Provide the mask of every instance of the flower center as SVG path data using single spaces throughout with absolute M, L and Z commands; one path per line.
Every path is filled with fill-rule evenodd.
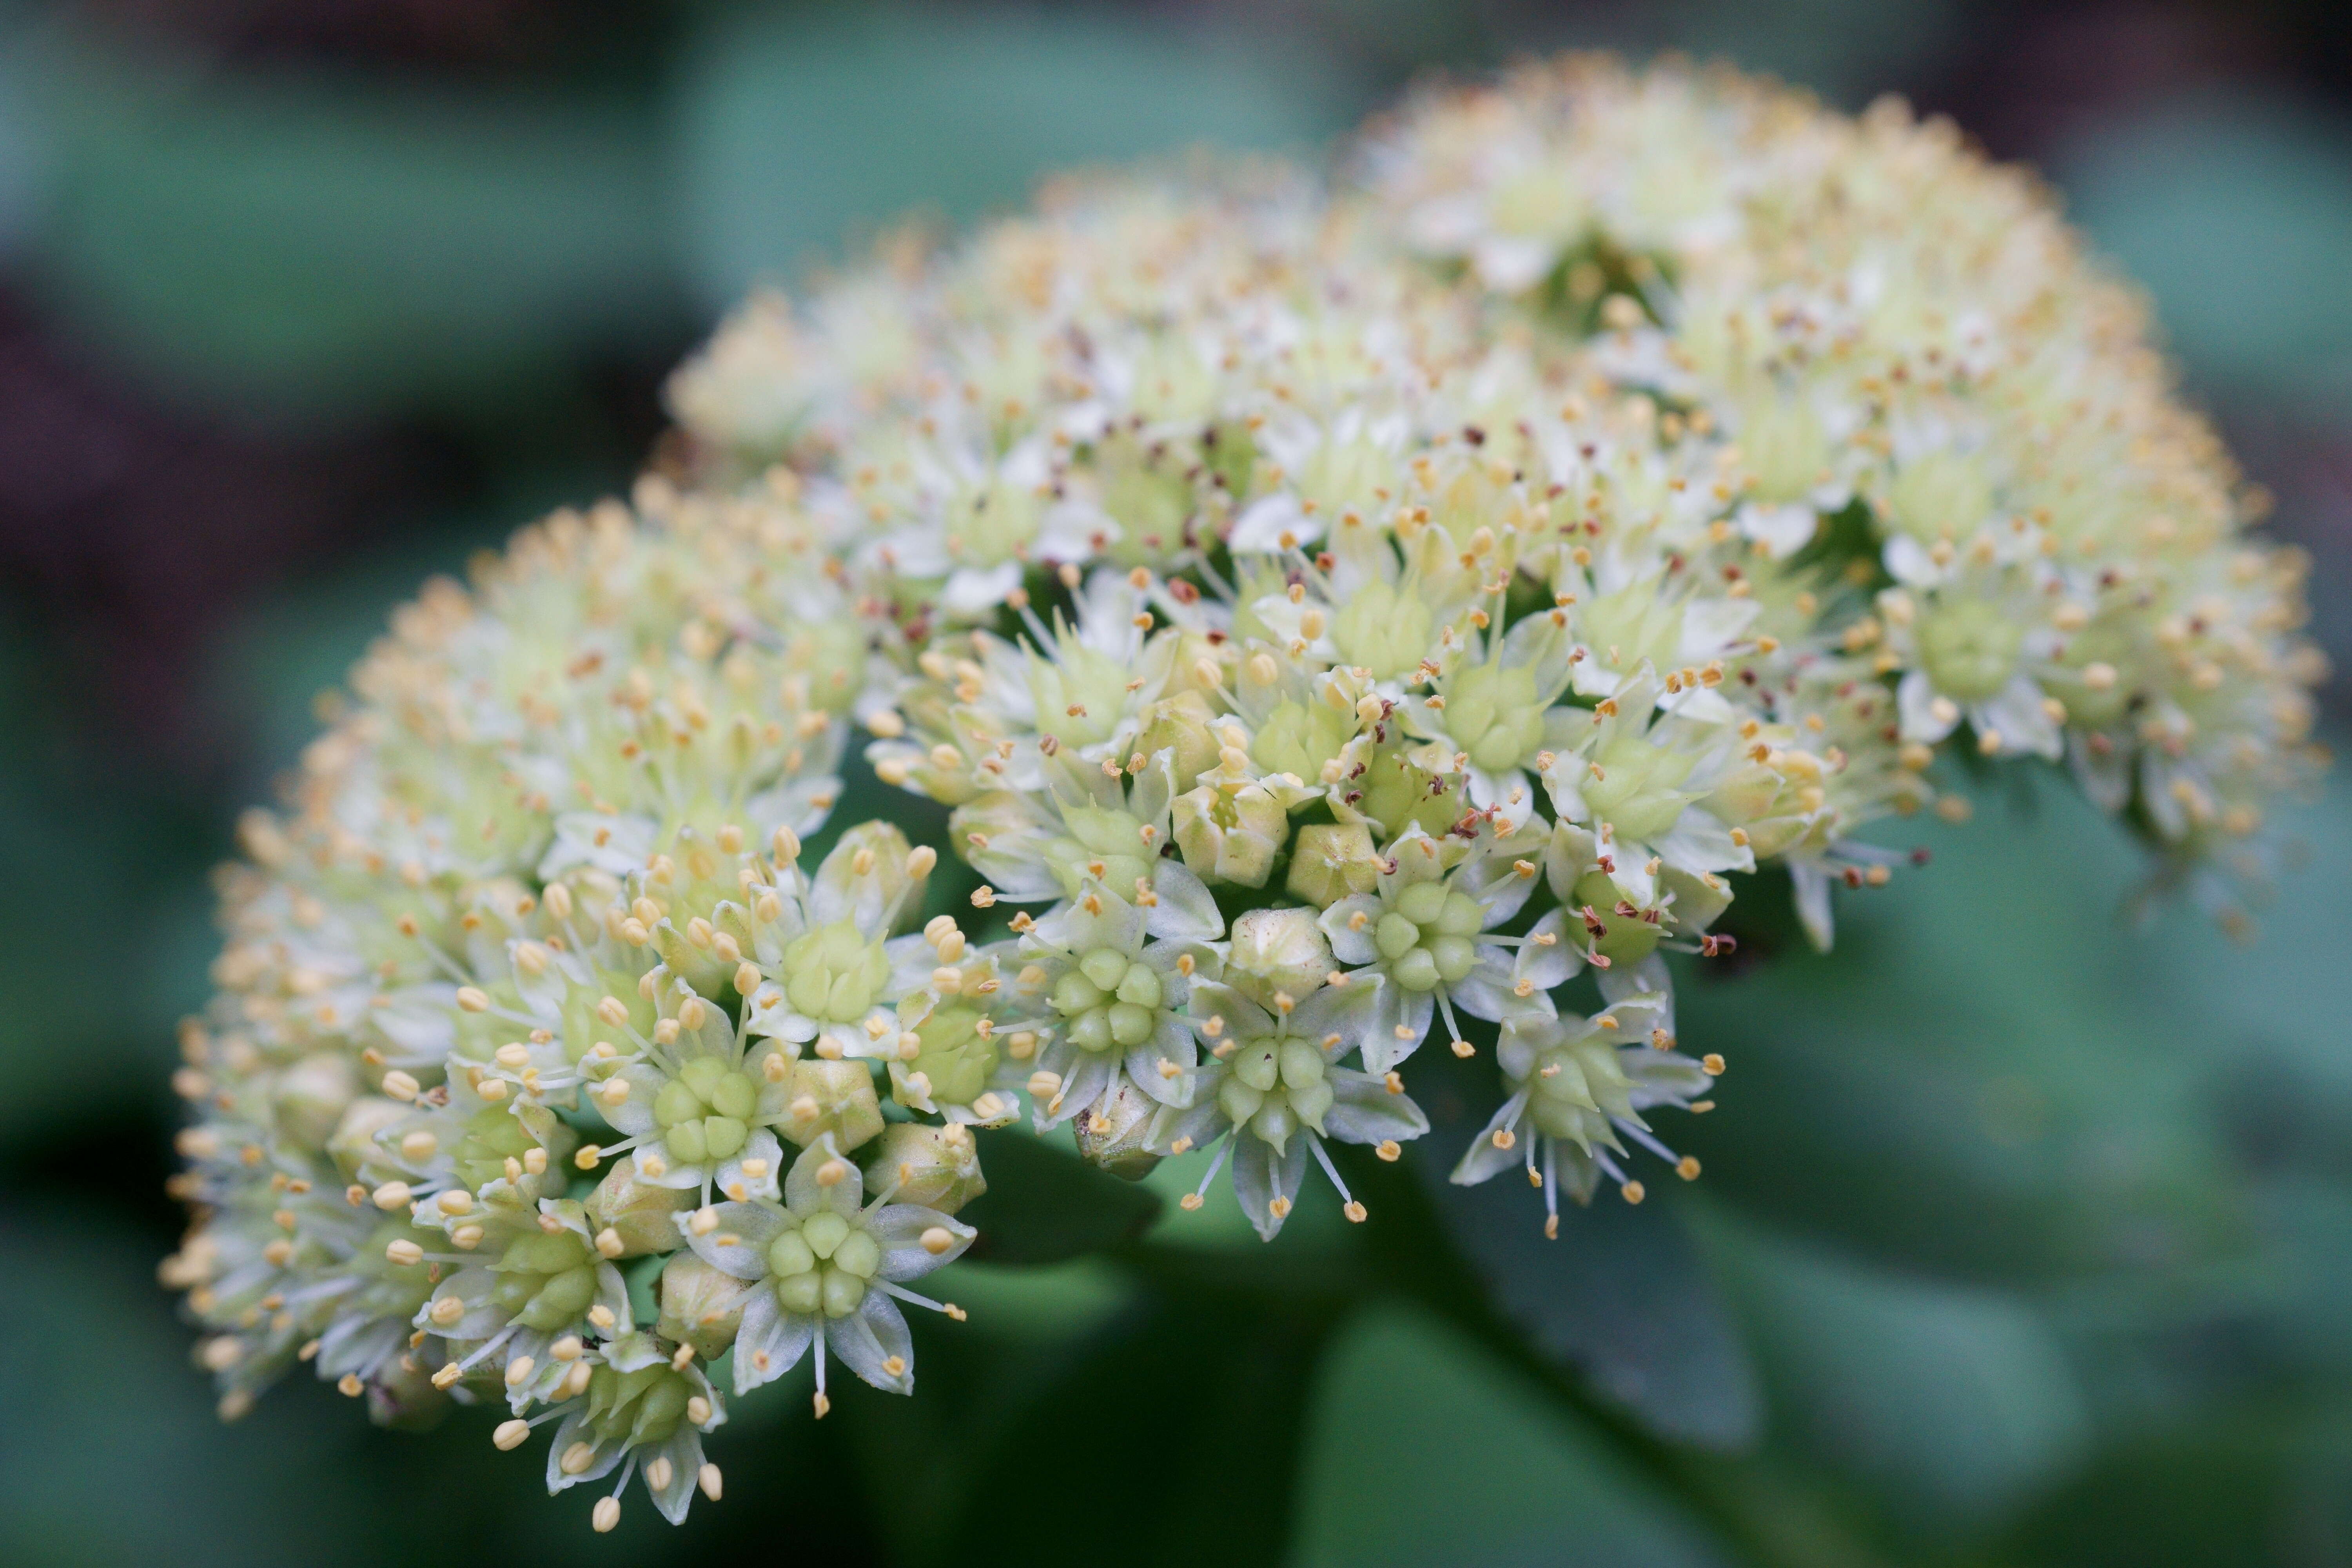
M 600 1443 L 625 1438 L 639 1448 L 662 1442 L 673 1434 L 686 1415 L 696 1390 L 689 1378 L 660 1362 L 625 1373 L 600 1365 L 590 1376 L 587 1420 Z
M 1540 749 L 1544 729 L 1543 712 L 1531 668 L 1490 663 L 1462 669 L 1446 683 L 1444 715 L 1446 730 L 1475 766 L 1492 773 L 1516 766 Z
M 1676 791 L 1696 765 L 1697 757 L 1656 745 L 1639 736 L 1623 733 L 1595 753 L 1580 789 L 1597 819 L 1610 823 L 1622 840 L 1644 841 L 1669 831 L 1679 819 L 1685 801 Z
M 1922 664 L 1937 691 L 1961 702 L 1986 700 L 2000 693 L 2011 679 L 2023 635 L 2023 625 L 2005 615 L 1998 605 L 1981 601 L 1963 601 L 1938 609 L 1918 621 L 1917 637 Z
M 1412 670 L 1428 650 L 1432 629 L 1432 611 L 1417 594 L 1381 581 L 1365 585 L 1339 608 L 1331 622 L 1329 634 L 1344 665 L 1368 668 L 1375 680 L 1391 679 Z
M 936 1010 L 915 1030 L 921 1046 L 910 1067 L 928 1079 L 931 1098 L 944 1104 L 967 1105 L 983 1091 L 998 1063 L 998 1051 L 992 1039 L 980 1037 L 976 1026 L 982 1016 L 976 1009 L 961 1006 Z
M 1335 1100 L 1323 1053 L 1305 1038 L 1267 1037 L 1243 1042 L 1233 1055 L 1218 1089 L 1218 1106 L 1236 1128 L 1244 1128 L 1282 1153 L 1289 1137 L 1301 1123 L 1321 1133 L 1324 1116 Z
M 1615 908 L 1624 898 L 1606 873 L 1596 870 L 1586 873 L 1572 889 L 1573 900 L 1581 908 L 1591 910 L 1604 930 L 1594 940 L 1594 948 L 1613 965 L 1638 964 L 1654 951 L 1663 936 L 1662 926 L 1643 919 L 1640 914 L 1618 914 Z
M 699 1164 L 706 1160 L 729 1160 L 741 1150 L 749 1134 L 749 1120 L 757 1105 L 758 1090 L 747 1074 L 727 1068 L 715 1058 L 698 1058 L 686 1063 L 679 1075 L 664 1085 L 655 1097 L 652 1114 L 663 1131 L 669 1157 L 679 1164 Z
M 881 1248 L 866 1230 L 848 1217 L 827 1209 L 803 1219 L 797 1229 L 782 1233 L 769 1247 L 767 1258 L 778 1302 L 787 1310 L 839 1319 L 857 1310 L 881 1261 Z
M 548 1332 L 574 1321 L 594 1300 L 597 1291 L 596 1258 L 583 1239 L 567 1230 L 523 1237 L 510 1244 L 493 1268 L 500 1277 L 489 1294 L 491 1302 L 510 1311 L 512 1321 L 530 1329 Z
M 845 918 L 802 934 L 785 948 L 782 963 L 784 988 L 793 1009 L 820 1022 L 852 1023 L 863 1019 L 887 982 L 891 966 L 880 941 L 866 942 L 851 920 Z
M 1118 950 L 1101 946 L 1083 954 L 1076 967 L 1057 980 L 1051 997 L 1051 1005 L 1067 1020 L 1068 1037 L 1082 1050 L 1097 1053 L 1138 1046 L 1154 1036 L 1164 999 L 1164 987 L 1157 971 Z
M 1530 1087 L 1529 1114 L 1537 1128 L 1549 1136 L 1573 1141 L 1589 1150 L 1593 1141 L 1612 1142 L 1608 1118 L 1633 1114 L 1630 1096 L 1632 1081 L 1620 1064 L 1615 1048 L 1600 1038 L 1590 1038 L 1553 1047 L 1540 1054 Z
M 1374 930 L 1375 941 L 1391 975 L 1402 989 L 1419 993 L 1432 992 L 1439 984 L 1457 984 L 1468 975 L 1477 962 L 1475 939 L 1485 924 L 1485 909 L 1474 899 L 1437 882 L 1423 882 L 1405 889 L 1381 917 Z

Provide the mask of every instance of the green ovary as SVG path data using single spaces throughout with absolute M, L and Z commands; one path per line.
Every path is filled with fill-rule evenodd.
M 684 1420 L 696 1390 L 692 1381 L 662 1363 L 623 1373 L 603 1365 L 591 1373 L 588 1393 L 587 1422 L 600 1445 L 625 1438 L 630 1445 L 639 1447 L 659 1443 L 671 1436 Z
M 1619 915 L 1614 909 L 1623 897 L 1608 875 L 1597 870 L 1586 873 L 1571 889 L 1575 905 L 1591 910 L 1605 930 L 1594 942 L 1594 949 L 1614 965 L 1637 964 L 1654 953 L 1662 937 L 1662 928 L 1637 915 Z
M 568 1231 L 523 1237 L 509 1245 L 493 1269 L 501 1277 L 490 1291 L 490 1302 L 510 1312 L 514 1321 L 527 1328 L 549 1332 L 576 1321 L 596 1299 L 598 1285 L 596 1258 L 584 1238 Z
M 1423 882 L 1406 889 L 1393 900 L 1374 927 L 1374 940 L 1391 978 L 1403 990 L 1423 994 L 1464 980 L 1477 964 L 1475 939 L 1485 924 L 1485 910 L 1475 900 L 1436 882 Z
M 1142 824 L 1129 813 L 1113 808 L 1066 807 L 1062 815 L 1067 834 L 1047 841 L 1043 857 L 1066 896 L 1076 897 L 1097 862 L 1103 868 L 1098 878 L 1107 888 L 1124 891 L 1152 873 L 1154 859 L 1141 835 Z
M 1542 1054 L 1530 1083 L 1529 1117 L 1538 1131 L 1552 1137 L 1574 1142 L 1589 1152 L 1595 1142 L 1612 1144 L 1615 1141 L 1608 1121 L 1612 1117 L 1632 1118 L 1631 1080 L 1620 1065 L 1615 1048 L 1603 1040 L 1589 1039 L 1558 1047 Z
M 930 1098 L 942 1104 L 967 1105 L 983 1091 L 997 1065 L 999 1056 L 992 1040 L 980 1037 L 976 1029 L 982 1015 L 970 1007 L 949 1007 L 933 1012 L 915 1031 L 922 1045 L 909 1068 L 924 1075 L 929 1083 Z
M 1657 579 L 1641 581 L 1586 603 L 1580 612 L 1580 634 L 1583 642 L 1602 655 L 1609 668 L 1628 671 L 1645 660 L 1662 671 L 1677 665 L 1685 622 L 1684 608 L 1664 597 Z
M 948 550 L 960 564 L 986 567 L 1012 560 L 1034 539 L 1041 521 L 1041 500 L 1029 488 L 996 481 L 972 489 L 950 503 L 945 538 Z
M 1543 706 L 1538 696 L 1531 669 L 1487 663 L 1461 670 L 1447 681 L 1444 713 L 1446 730 L 1475 766 L 1492 773 L 1511 768 L 1532 757 L 1540 746 L 1544 731 Z
M 678 1077 L 663 1085 L 653 1103 L 654 1120 L 662 1130 L 669 1157 L 682 1166 L 731 1158 L 741 1151 L 749 1134 L 749 1120 L 757 1105 L 758 1090 L 745 1073 L 727 1068 L 715 1058 L 698 1058 L 686 1063 Z
M 1696 757 L 1652 744 L 1639 735 L 1624 734 L 1612 741 L 1592 757 L 1579 787 L 1595 819 L 1610 823 L 1622 841 L 1645 841 L 1669 831 L 1679 819 L 1685 801 L 1678 790 L 1695 768 Z
M 1338 610 L 1331 621 L 1329 635 L 1343 665 L 1367 668 L 1374 679 L 1387 679 L 1412 671 L 1428 650 L 1432 631 L 1432 612 L 1408 584 L 1402 587 L 1375 581 L 1360 589 Z
M 1998 694 L 2012 677 L 2025 628 L 1996 605 L 1979 601 L 1964 601 L 1939 608 L 1921 618 L 1916 627 L 1921 664 L 1937 692 L 1961 702 L 1984 701 Z
M 1219 1107 L 1236 1128 L 1244 1128 L 1280 1152 L 1286 1152 L 1287 1140 L 1301 1124 L 1323 1133 L 1323 1118 L 1335 1100 L 1322 1053 L 1305 1039 L 1265 1037 L 1244 1042 L 1234 1052 L 1218 1089 Z
M 1156 971 L 1117 949 L 1097 948 L 1083 955 L 1076 967 L 1055 982 L 1050 1004 L 1067 1021 L 1067 1037 L 1083 1051 L 1099 1053 L 1138 1046 L 1154 1037 L 1164 1001 L 1164 985 Z
M 1068 746 L 1087 747 L 1109 739 L 1124 714 L 1130 671 L 1118 660 L 1073 641 L 1061 644 L 1053 660 L 1033 654 L 1029 661 L 1028 679 L 1040 731 Z
M 871 1236 L 847 1216 L 827 1210 L 803 1219 L 798 1229 L 781 1234 L 768 1247 L 767 1259 L 778 1301 L 787 1310 L 809 1316 L 820 1312 L 830 1318 L 843 1318 L 858 1309 L 881 1262 L 881 1250 Z
M 1325 764 L 1337 757 L 1356 729 L 1352 713 L 1338 711 L 1322 703 L 1304 704 L 1286 700 L 1276 707 L 1260 726 L 1251 743 L 1251 758 L 1269 773 L 1287 773 L 1307 783 L 1318 780 Z
M 1456 780 L 1442 779 L 1406 761 L 1396 748 L 1381 748 L 1357 783 L 1361 799 L 1350 802 L 1381 824 L 1388 836 L 1395 837 L 1415 822 L 1433 837 L 1448 830 L 1465 808 Z
M 887 984 L 890 963 L 880 941 L 868 942 L 846 918 L 803 933 L 786 947 L 782 966 L 787 997 L 794 1010 L 817 1021 L 842 1024 L 858 1022 L 868 1013 Z
M 506 1161 L 519 1158 L 538 1144 L 518 1118 L 502 1105 L 489 1105 L 467 1119 L 463 1136 L 453 1154 L 457 1173 L 469 1190 L 477 1191 L 505 1175 Z

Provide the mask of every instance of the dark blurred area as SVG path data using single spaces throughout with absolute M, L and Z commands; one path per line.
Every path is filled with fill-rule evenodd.
M 2139 930 L 2117 921 L 2139 854 L 2049 779 L 2015 781 L 1918 876 L 1853 913 L 1839 949 L 1769 963 L 1698 992 L 1686 1015 L 1738 1068 L 1698 1144 L 1711 1174 L 1679 1203 L 1582 1216 L 1542 1267 L 1617 1282 L 1581 1309 L 1513 1257 L 1468 1257 L 1497 1287 L 1492 1335 L 1396 1283 L 1400 1241 L 1308 1236 L 1283 1266 L 1222 1232 L 1153 1234 L 1157 1252 L 981 1279 L 1008 1327 L 926 1356 L 921 1399 L 849 1398 L 824 1429 L 755 1401 L 718 1440 L 730 1497 L 670 1532 L 642 1506 L 608 1539 L 465 1419 L 428 1440 L 374 1432 L 327 1388 L 290 1384 L 225 1429 L 152 1270 L 180 1223 L 166 1199 L 173 1023 L 204 998 L 213 866 L 393 603 L 544 510 L 623 488 L 662 432 L 661 380 L 746 286 L 802 269 L 907 207 L 961 220 L 1014 204 L 1041 171 L 1196 143 L 1317 149 L 1419 76 L 1570 46 L 1722 56 L 1855 108 L 1893 90 L 2050 177 L 2086 230 L 2152 293 L 2187 382 L 2312 558 L 2315 633 L 2352 671 L 2352 7 L 2319 1 L 2026 5 L 1911 0 L 1558 5 L 1321 0 L 929 7 L 531 0 L 93 0 L 0 6 L 0 878 L 19 910 L 0 955 L 0 1256 L 17 1317 L 0 1357 L 0 1558 L 15 1563 L 530 1562 L 765 1551 L 832 1563 L 1124 1560 L 1373 1564 L 2352 1564 L 2352 817 L 2341 783 L 2293 819 L 2305 854 L 2242 952 L 2179 910 Z

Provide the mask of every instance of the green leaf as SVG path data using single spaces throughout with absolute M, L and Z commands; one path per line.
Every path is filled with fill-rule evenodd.
M 1705 1531 L 1612 1451 L 1605 1438 L 1536 1392 L 1435 1317 L 1415 1309 L 1370 1307 L 1349 1321 L 1327 1351 L 1315 1389 L 1311 1437 L 1300 1475 L 1297 1537 L 1291 1563 L 1301 1568 L 1419 1568 L 1424 1564 L 1622 1563 L 1647 1568 L 1691 1568 L 1727 1561 Z
M 1936 852 L 1930 865 L 1899 871 L 1888 889 L 1839 894 L 1836 950 L 1817 955 L 1781 921 L 1786 885 L 1760 877 L 1741 890 L 1742 966 L 1701 963 L 1678 988 L 1678 1033 L 1689 1050 L 1720 1052 L 1728 1061 L 1714 1115 L 1675 1122 L 1667 1135 L 1702 1156 L 1710 1188 L 1783 1226 L 1833 1237 L 1887 1261 L 1988 1279 L 2053 1278 L 2215 1256 L 2238 1245 L 2242 1190 L 2214 1117 L 2209 1074 L 2212 1043 L 2243 1029 L 2232 994 L 2180 995 L 2157 973 L 2217 939 L 2168 925 L 2159 935 L 2126 939 L 2116 911 L 2148 866 L 2143 852 L 2046 769 L 2000 773 L 2026 800 L 1990 798 L 1968 828 L 1895 826 Z
M 1865 1490 L 1897 1533 L 1948 1542 L 1955 1530 L 1984 1526 L 2065 1473 L 2084 1453 L 2091 1429 L 2083 1394 L 2059 1336 L 2032 1303 L 2016 1294 L 1901 1276 L 1786 1241 L 1715 1213 L 1699 1227 L 1734 1299 L 1769 1392 L 1774 1439 Z
M 1034 1137 L 1001 1133 L 985 1140 L 981 1155 L 989 1190 L 958 1216 L 980 1230 L 971 1256 L 992 1263 L 1050 1264 L 1119 1246 L 1141 1237 L 1160 1212 L 1160 1199 L 1150 1190 L 1104 1173 L 1071 1153 Z

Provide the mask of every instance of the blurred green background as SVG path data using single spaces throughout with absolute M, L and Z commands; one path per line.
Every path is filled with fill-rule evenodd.
M 680 1562 L 735 1551 L 832 1563 L 1749 1564 L 2352 1564 L 2352 788 L 2290 814 L 2300 853 L 2251 949 L 2227 946 L 2192 909 L 2123 922 L 2143 861 L 2052 777 L 1995 773 L 1975 825 L 1890 835 L 1938 851 L 1930 868 L 1846 906 L 1833 957 L 1801 952 L 1769 887 L 1740 902 L 1747 963 L 1692 989 L 1684 1030 L 1729 1057 L 1722 1112 L 1689 1128 L 1708 1177 L 1634 1210 L 1605 1202 L 1542 1244 L 1528 1194 L 1361 1172 L 1375 1222 L 1358 1230 L 1305 1208 L 1276 1249 L 1125 1188 L 1100 1231 L 1032 1237 L 1013 1259 L 958 1265 L 967 1330 L 926 1332 L 916 1401 L 852 1387 L 820 1429 L 788 1392 L 751 1401 L 715 1442 L 730 1496 L 671 1532 L 641 1505 L 607 1538 L 466 1416 L 427 1439 L 377 1433 L 324 1386 L 294 1382 L 225 1429 L 152 1268 L 177 1232 L 167 1174 L 172 1024 L 201 1001 L 212 942 L 207 873 L 392 602 L 544 508 L 622 486 L 660 435 L 659 377 L 751 281 L 791 275 L 907 206 L 962 219 L 1017 202 L 1040 170 L 1193 143 L 1318 148 L 1417 74 L 1574 44 L 1725 54 L 1854 107 L 1894 89 L 2049 173 L 2089 231 L 2155 293 L 2188 378 L 2315 559 L 2315 626 L 2343 669 L 2352 656 L 2352 23 L 2325 0 L 2013 5 L 1926 0 L 1559 5 L 1322 0 L 933 8 L 550 0 L 98 0 L 0 9 L 0 879 L 20 908 L 0 955 L 0 1274 L 16 1318 L 0 1344 L 0 1560 L 21 1564 Z M 991 1165 L 1004 1186 L 1072 1182 L 1072 1169 L 1039 1153 Z M 1441 1063 L 1430 1074 L 1441 1114 L 1477 1113 Z

